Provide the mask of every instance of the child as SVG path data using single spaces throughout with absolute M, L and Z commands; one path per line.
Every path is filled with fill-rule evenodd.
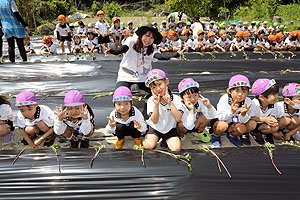
M 275 51 L 276 46 L 277 44 L 276 40 L 276 36 L 274 35 L 269 35 L 268 38 L 268 46 L 267 44 L 268 48 L 267 49 L 271 51 Z
M 162 39 L 161 43 L 157 46 L 159 51 L 161 52 L 165 52 L 169 51 L 169 43 L 167 39 L 167 33 L 165 31 L 161 31 L 160 34 L 162 35 Z
M 256 35 L 253 43 L 254 47 L 254 52 L 263 51 L 268 51 L 268 44 L 266 44 L 264 37 L 264 32 L 263 30 L 259 30 L 258 32 L 257 30 L 257 35 Z
M 278 25 L 280 25 L 276 22 L 274 22 L 270 28 L 269 26 L 269 34 L 275 34 L 273 35 L 277 34 L 277 33 L 279 29 Z
M 85 53 L 98 53 L 99 51 L 99 45 L 97 39 L 96 37 L 95 39 L 95 33 L 91 28 L 87 33 L 87 37 L 84 42 L 85 49 Z
M 131 136 L 134 140 L 134 141 L 137 146 L 141 146 L 142 141 L 141 134 L 147 131 L 147 127 L 142 114 L 134 105 L 133 107 L 132 95 L 131 91 L 127 87 L 121 86 L 115 90 L 113 97 L 113 101 L 115 109 L 111 112 L 109 117 L 107 117 L 109 121 L 106 127 L 107 133 L 113 134 L 117 136 L 117 140 L 115 144 L 115 149 L 121 149 L 125 140 L 124 136 Z
M 253 51 L 254 48 L 252 42 L 250 38 L 251 35 L 249 31 L 244 31 L 243 34 L 243 41 L 244 45 L 243 47 L 244 51 Z
M 236 28 L 236 32 L 241 31 L 242 31 L 243 27 L 242 26 L 242 21 L 238 21 L 237 27 Z
M 83 53 L 83 50 L 84 46 L 79 35 L 77 34 L 75 34 L 73 38 L 74 41 L 72 45 L 72 50 L 73 54 L 82 53 Z
M 33 45 L 30 43 L 30 36 L 29 36 L 25 38 L 24 39 L 24 44 L 26 52 L 27 55 L 31 55 L 35 53 Z
M 133 23 L 134 22 L 130 21 L 129 20 L 127 30 L 131 31 L 130 32 L 130 36 L 132 36 L 135 32 L 135 27 L 133 27 Z
M 297 31 L 294 31 L 290 32 L 288 37 L 285 39 L 284 43 L 287 51 L 296 51 L 297 49 L 298 42 L 297 41 L 298 32 Z
M 56 54 L 56 45 L 52 42 L 52 38 L 49 36 L 45 36 L 42 41 L 44 45 L 41 47 L 40 52 L 41 55 L 51 55 L 49 54 L 53 55 Z
M 163 31 L 168 32 L 169 30 L 168 25 L 167 27 L 167 22 L 168 21 L 164 20 L 163 19 L 162 24 L 160 27 L 160 31 Z
M 77 33 L 78 33 L 80 37 L 85 37 L 87 32 L 87 29 L 85 25 L 82 21 L 80 21 L 78 22 L 79 28 L 78 26 Z
M 59 40 L 59 43 L 61 47 L 63 53 L 65 52 L 64 43 L 64 41 L 68 40 L 67 41 L 67 45 L 70 53 L 71 51 L 71 32 L 70 28 L 66 22 L 66 17 L 64 15 L 60 15 L 58 16 L 59 24 L 57 24 L 55 31 L 57 39 Z
M 184 29 L 183 22 L 181 21 L 179 21 L 177 25 L 176 30 L 175 30 L 178 35 L 180 35 Z
M 216 109 L 213 107 L 208 99 L 201 96 L 201 100 L 199 97 L 199 84 L 190 78 L 184 78 L 178 85 L 179 95 L 182 101 L 181 105 L 178 109 L 182 114 L 182 119 L 177 128 L 180 137 L 184 137 L 182 136 L 189 131 L 193 131 L 193 134 L 200 137 L 204 142 L 210 142 L 210 135 L 206 134 L 204 130 L 207 125 L 209 125 L 210 120 L 216 118 Z
M 278 97 L 279 88 L 275 80 L 263 79 L 257 79 L 253 84 L 252 89 L 252 93 L 257 97 L 253 101 L 253 110 L 251 119 L 257 121 L 257 126 L 253 132 L 251 133 L 255 140 L 260 144 L 264 144 L 264 140 L 261 134 L 265 134 L 265 141 L 267 142 L 274 143 L 272 134 L 274 133 L 276 135 L 279 128 L 277 119 L 279 115 L 278 114 L 278 106 L 276 102 Z
M 186 24 L 185 29 L 188 29 L 189 30 L 191 35 L 193 35 L 193 32 L 191 28 L 191 22 L 188 21 Z
M 56 107 L 56 111 L 57 119 L 54 125 L 54 130 L 57 135 L 62 135 L 66 138 L 70 139 L 71 144 L 71 148 L 78 148 L 79 144 L 79 136 L 81 136 L 80 148 L 89 148 L 89 138 L 94 132 L 94 115 L 92 110 L 89 105 L 85 103 L 83 94 L 77 90 L 70 90 L 66 95 L 64 99 L 64 106 L 60 105 L 60 108 Z
M 77 34 L 74 28 L 75 28 L 75 24 L 74 23 L 70 23 L 69 26 L 71 34 L 71 38 L 72 37 L 76 34 Z
M 220 37 L 217 41 L 217 46 L 219 51 L 225 52 L 229 50 L 231 42 L 227 37 L 228 36 L 227 31 L 223 30 L 222 29 L 219 33 Z
M 176 124 L 181 121 L 181 116 L 180 112 L 176 109 L 175 103 L 180 101 L 179 97 L 170 93 L 168 90 L 169 80 L 166 75 L 162 70 L 154 69 L 149 71 L 145 82 L 146 86 L 150 88 L 152 92 L 152 96 L 148 99 L 147 108 L 147 112 L 149 116 L 149 120 L 147 122 L 149 126 L 149 130 L 145 137 L 143 142 L 143 146 L 147 149 L 151 150 L 155 148 L 160 138 L 167 143 L 167 145 L 171 151 L 181 151 L 181 144 L 177 133 Z
M 299 120 L 300 112 L 300 84 L 294 83 L 290 83 L 286 85 L 285 85 L 282 91 L 283 96 L 284 100 L 276 104 L 278 104 L 278 111 L 280 118 L 278 119 L 279 129 L 283 134 L 282 136 L 279 132 L 277 135 L 278 136 L 274 135 L 275 138 L 284 140 L 289 141 L 293 139 L 292 136 L 297 132 L 293 131 L 300 125 L 300 118 Z
M 243 26 L 241 31 L 249 31 L 250 32 L 248 25 L 248 22 L 244 22 Z
M 230 79 L 227 91 L 228 91 L 228 94 L 223 95 L 220 99 L 217 105 L 217 114 L 218 120 L 212 120 L 210 133 L 213 129 L 213 132 L 211 142 L 213 146 L 221 146 L 220 135 L 227 132 L 227 137 L 231 143 L 238 147 L 243 146 L 243 144 L 250 145 L 250 141 L 249 132 L 256 128 L 256 121 L 250 120 L 251 116 L 251 112 L 253 108 L 251 99 L 247 97 L 250 87 L 250 83 L 247 77 L 240 75 L 235 75 Z M 239 140 L 237 136 L 240 136 L 240 140 Z
M 49 147 L 54 143 L 55 135 L 53 131 L 53 126 L 56 119 L 56 116 L 52 110 L 48 107 L 44 105 L 39 105 L 36 98 L 35 94 L 29 91 L 23 91 L 17 95 L 16 100 L 16 107 L 18 107 L 19 111 L 17 115 L 17 123 L 21 133 L 24 138 L 21 142 L 25 145 L 30 145 L 31 147 L 38 148 L 40 144 L 44 141 L 44 146 Z
M 13 122 L 13 115 L 12 110 L 10 104 L 10 102 L 2 96 L 0 96 L 0 136 L 4 137 L 3 138 L 3 144 L 10 144 L 13 139 L 13 129 L 14 131 Z
M 197 34 L 198 36 L 196 40 L 194 40 L 194 47 L 196 52 L 204 52 L 205 50 L 205 46 L 206 42 L 204 36 L 205 38 L 205 32 L 203 30 L 199 30 Z
M 182 45 L 182 41 L 179 39 L 177 34 L 174 30 L 170 30 L 168 34 L 168 36 L 171 40 L 170 44 L 169 51 L 173 52 L 177 52 L 181 50 Z
M 122 45 L 124 45 L 127 38 L 130 37 L 130 33 L 131 34 L 129 30 L 126 29 L 126 31 L 125 29 L 123 33 L 124 37 L 121 42 Z
M 205 51 L 210 52 L 216 50 L 217 50 L 217 40 L 215 38 L 215 33 L 211 31 L 212 32 L 210 32 L 206 35 L 208 36 L 208 40 L 206 40 L 206 42 Z
M 235 35 L 237 33 L 236 24 L 237 23 L 232 23 L 230 27 L 228 29 L 228 33 L 231 35 Z
M 190 52 L 195 50 L 194 48 L 194 44 L 192 40 L 190 38 L 189 40 L 190 33 L 188 29 L 184 29 L 181 33 L 181 34 L 183 37 L 184 45 L 183 43 L 181 52 Z
M 157 22 L 153 22 L 152 25 L 154 28 L 158 29 L 157 24 Z
M 206 26 L 206 33 L 210 32 L 211 31 L 215 33 L 218 31 L 216 25 L 215 27 L 215 22 L 213 21 L 211 21 L 208 26 L 207 28 Z
M 244 32 L 240 31 L 236 33 L 236 37 L 233 39 L 231 44 L 230 49 L 231 53 L 233 51 L 243 52 L 244 51 L 244 47 L 242 46 L 244 46 L 243 37 L 243 33 Z
M 96 31 L 98 34 L 98 44 L 99 44 L 101 48 L 101 52 L 105 52 L 103 50 L 102 44 L 108 47 L 108 43 L 110 43 L 109 32 L 109 25 L 104 19 L 105 16 L 103 11 L 101 10 L 100 9 L 97 13 L 97 16 L 99 20 L 96 24 L 95 27 Z
M 112 18 L 112 22 L 114 25 L 110 28 L 110 32 L 112 35 L 114 40 L 115 48 L 116 50 L 118 46 L 121 47 L 122 35 L 122 27 L 120 25 L 120 18 L 116 17 L 114 17 Z
M 284 44 L 284 37 L 283 33 L 280 32 L 276 34 L 276 40 L 277 42 L 275 48 L 277 51 L 285 51 L 286 49 L 285 45 Z

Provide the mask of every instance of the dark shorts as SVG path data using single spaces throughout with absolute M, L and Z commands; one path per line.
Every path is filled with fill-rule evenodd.
M 60 36 L 59 39 L 59 41 L 63 41 L 61 42 L 67 41 L 71 42 L 72 41 L 71 36 Z
M 95 47 L 94 50 L 98 50 L 99 52 L 99 47 Z M 88 48 L 88 50 L 92 50 L 90 49 Z
M 257 123 L 257 125 L 255 129 L 252 131 L 255 133 L 261 133 L 261 131 L 259 129 L 260 126 L 264 124 L 265 123 Z
M 253 51 L 254 49 L 254 47 L 248 47 L 243 49 L 245 50 L 243 51 Z
M 147 133 L 148 134 L 152 134 L 156 135 L 159 139 L 161 138 L 165 141 L 172 137 L 178 137 L 177 129 L 175 128 L 171 129 L 169 132 L 164 134 L 157 131 L 151 127 L 149 125 L 149 129 Z
M 102 35 L 98 36 L 98 43 L 101 44 L 110 43 L 111 42 L 109 36 L 103 37 L 101 36 Z
M 124 36 L 122 34 L 121 40 L 119 36 L 116 36 L 116 41 L 122 40 Z

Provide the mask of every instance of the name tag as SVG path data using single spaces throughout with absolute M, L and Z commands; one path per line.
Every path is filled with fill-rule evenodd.
M 232 116 L 232 122 L 235 123 L 239 123 L 239 117 L 237 116 Z

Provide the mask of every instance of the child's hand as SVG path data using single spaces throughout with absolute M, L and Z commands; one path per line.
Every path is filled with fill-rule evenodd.
M 152 94 L 153 98 L 152 97 L 154 104 L 158 105 L 160 102 L 160 93 L 159 95 L 155 95 L 153 91 L 152 90 Z
M 283 140 L 288 141 L 290 141 L 291 137 L 291 135 L 289 135 L 288 133 L 284 135 Z
M 43 139 L 44 138 L 40 137 L 34 141 L 34 145 L 36 146 L 39 146 L 43 140 Z
M 266 123 L 272 127 L 279 125 L 278 124 L 277 118 L 276 120 L 274 117 L 270 116 L 268 117 L 266 117 L 265 123 Z
M 170 105 L 171 103 L 171 98 L 168 91 L 168 87 L 166 87 L 166 93 L 162 98 L 164 101 Z
M 284 139 L 283 135 L 277 132 L 273 133 L 272 134 L 276 140 L 284 140 Z
M 105 49 L 105 57 L 109 56 L 108 52 L 110 51 L 110 47 L 108 46 L 106 46 L 103 44 L 100 45 Z
M 249 109 L 250 109 L 251 105 L 251 103 L 248 107 L 246 103 L 242 106 L 241 111 L 241 115 L 244 116 L 245 116 Z
M 114 116 L 110 117 L 112 118 L 108 117 L 106 118 L 110 121 L 108 121 L 109 126 L 113 128 L 114 127 L 116 126 L 116 123 L 114 119 Z
M 239 103 L 235 100 L 234 99 L 233 103 L 231 98 L 231 113 L 234 114 L 237 110 L 239 107 Z
M 57 105 L 56 107 L 56 111 L 53 112 L 58 116 L 58 120 L 61 121 L 68 116 L 67 109 L 68 108 L 63 109 L 63 107 L 61 104 L 59 109 Z
M 193 104 L 189 101 L 187 102 L 185 103 L 187 104 L 185 104 L 189 111 L 194 111 L 194 107 L 195 109 L 194 105 L 195 104 Z
M 82 105 L 79 110 L 80 112 L 79 116 L 83 118 L 85 120 L 89 119 L 88 118 L 88 111 L 89 113 L 87 106 L 88 105 L 84 106 Z
M 212 106 L 209 99 L 207 98 L 206 98 L 200 94 L 199 93 L 200 99 L 203 103 L 208 109 L 212 108 Z
M 141 125 L 139 121 L 135 120 L 133 120 L 134 126 L 134 128 L 139 129 L 141 128 Z

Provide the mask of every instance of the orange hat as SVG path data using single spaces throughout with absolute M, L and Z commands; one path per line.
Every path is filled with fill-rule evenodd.
M 219 35 L 221 36 L 226 33 L 228 32 L 225 30 L 220 30 Z
M 168 36 L 167 35 L 167 32 L 165 31 L 161 31 L 160 34 L 164 37 Z
M 274 35 L 269 35 L 268 38 L 269 41 L 273 41 L 276 40 L 276 36 Z
M 300 37 L 300 31 L 297 30 L 298 34 L 297 36 Z
M 197 33 L 198 37 L 201 33 L 204 33 L 204 31 L 200 29 Z
M 60 15 L 59 14 L 58 19 L 64 19 L 62 20 L 66 21 L 66 17 L 64 15 Z
M 211 31 L 209 32 L 208 32 L 207 36 L 210 37 L 215 35 L 215 33 Z
M 256 36 L 260 30 L 258 29 L 256 29 L 255 32 Z
M 189 33 L 189 29 L 184 29 L 181 33 L 181 35 L 185 35 Z
M 243 36 L 250 36 L 251 35 L 249 31 L 244 31 L 243 34 Z
M 279 39 L 280 39 L 285 36 L 280 32 L 276 34 L 276 38 Z
M 118 20 L 120 21 L 120 18 L 118 17 L 113 17 L 112 19 L 112 23 L 116 23 L 114 22 Z
M 44 44 L 48 44 L 52 42 L 52 40 L 51 36 L 45 36 L 42 41 Z
M 236 34 L 236 36 L 243 37 L 243 32 L 242 31 L 238 31 Z
M 123 33 L 125 34 L 123 35 L 130 35 L 130 31 L 126 29 Z
M 104 15 L 104 12 L 101 10 L 100 9 L 97 13 L 97 17 L 99 15 Z
M 175 36 L 176 34 L 177 33 L 173 30 L 170 30 L 168 34 L 169 39 L 170 38 Z
M 297 31 L 293 31 L 289 33 L 293 36 L 298 36 L 298 32 Z

